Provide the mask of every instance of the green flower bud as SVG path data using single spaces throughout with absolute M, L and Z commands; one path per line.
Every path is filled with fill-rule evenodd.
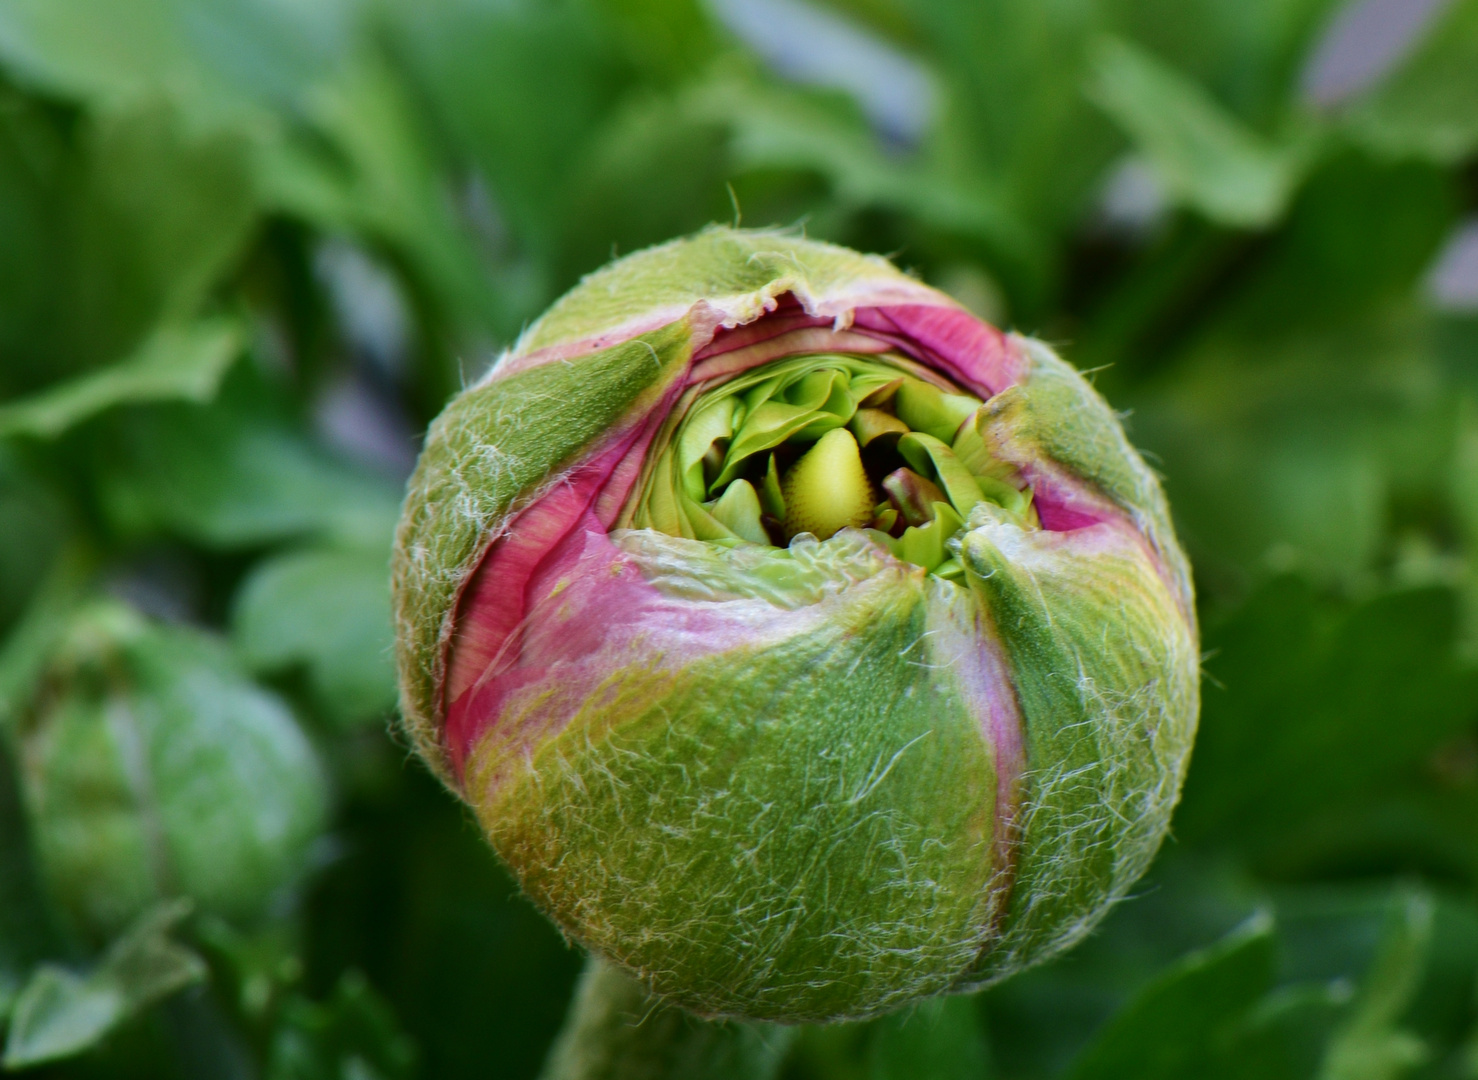
M 251 682 L 216 641 L 195 630 L 155 625 L 119 603 L 101 602 L 78 613 L 54 655 L 21 725 L 22 782 L 39 865 L 50 894 L 83 932 L 98 939 L 110 936 L 161 897 L 192 896 L 201 910 L 250 919 L 305 866 L 309 846 L 321 832 L 326 813 L 324 780 L 315 752 L 281 703 Z
M 1093 388 L 1042 344 L 998 332 L 882 260 L 784 234 L 715 229 L 625 258 L 585 279 L 435 421 L 409 491 L 395 551 L 394 583 L 404 727 L 428 765 L 466 801 L 529 895 L 574 939 L 633 975 L 660 998 L 706 1015 L 796 1022 L 867 1016 L 925 996 L 983 986 L 1072 945 L 1125 893 L 1155 854 L 1178 794 L 1198 716 L 1198 648 L 1189 575 L 1159 486 Z

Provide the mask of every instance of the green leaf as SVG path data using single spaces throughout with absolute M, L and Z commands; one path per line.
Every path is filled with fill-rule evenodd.
M 396 484 L 338 461 L 308 439 L 301 430 L 242 386 L 234 394 L 230 386 L 211 406 L 160 406 L 117 417 L 117 427 L 97 435 L 95 473 L 103 505 L 120 531 L 138 536 L 165 529 L 211 547 L 243 547 L 299 536 L 332 537 L 355 545 L 387 547 L 398 509 L 399 495 Z
M 190 112 L 195 122 L 236 126 L 264 122 L 266 106 L 292 103 L 331 64 L 348 42 L 356 4 L 340 0 L 304 5 L 263 4 L 249 0 L 131 0 L 126 5 L 100 0 L 7 0 L 0 8 L 0 56 L 31 85 L 112 109 L 166 96 Z
M 911 1080 L 926 1076 L 932 1080 L 983 1080 L 992 1074 L 979 1003 L 973 996 L 956 995 L 932 999 L 872 1024 L 867 1049 L 867 1080 Z
M 597 131 L 617 100 L 624 80 L 604 27 L 572 4 L 522 3 L 489 4 L 452 0 L 393 7 L 391 21 L 410 74 L 461 154 L 474 162 L 517 237 L 534 254 L 546 252 L 560 231 L 570 185 L 578 178 L 570 163 Z
M 1456 164 L 1478 149 L 1478 1 L 1456 0 L 1431 25 L 1423 41 L 1410 59 L 1349 108 L 1344 126 L 1354 138 L 1386 154 L 1423 157 L 1445 164 Z
M 1197 1075 L 1197 1065 L 1212 1055 L 1218 1039 L 1227 1037 L 1236 1023 L 1271 988 L 1274 968 L 1274 938 L 1272 917 L 1261 913 L 1212 947 L 1192 954 L 1159 976 L 1104 1028 L 1067 1073 L 1071 1080 L 1160 1080 Z
M 1172 196 L 1217 221 L 1239 227 L 1263 227 L 1282 215 L 1313 148 L 1307 137 L 1283 146 L 1271 144 L 1231 115 L 1202 87 L 1145 50 L 1120 38 L 1104 37 L 1095 48 L 1091 96 L 1136 143 Z
M 1422 891 L 1412 890 L 1400 901 L 1387 927 L 1379 953 L 1366 976 L 1350 1018 L 1330 1041 L 1318 1080 L 1394 1080 L 1424 1062 L 1429 1055 L 1426 1046 L 1415 1034 L 1398 1026 L 1417 992 L 1431 942 L 1434 910 L 1433 900 Z
M 1257 283 L 1222 324 L 1203 328 L 1203 338 L 1150 390 L 1131 396 L 1135 440 L 1163 460 L 1179 527 L 1204 585 L 1257 581 L 1272 571 L 1295 571 L 1358 591 L 1389 577 L 1381 559 L 1397 509 L 1413 498 L 1440 498 L 1455 437 L 1456 398 L 1444 384 L 1433 349 L 1431 320 L 1414 306 L 1386 301 L 1400 278 L 1389 270 L 1350 271 L 1345 251 L 1324 251 L 1327 261 L 1299 258 L 1300 272 L 1287 265 Z M 1383 251 L 1409 266 L 1440 207 L 1440 202 L 1429 214 L 1400 212 L 1409 233 L 1404 244 L 1381 245 Z M 1374 245 L 1389 234 L 1383 225 L 1367 230 Z M 1365 312 L 1348 307 L 1363 293 Z M 1337 226 L 1323 222 L 1326 237 Z M 1426 186 L 1413 185 L 1411 199 Z
M 0 646 L 0 739 L 14 738 L 21 713 L 29 706 L 51 654 L 65 634 L 91 583 L 94 570 L 93 559 L 79 547 L 63 552 L 37 590 L 21 619 Z
M 613 25 L 616 38 L 633 63 L 647 74 L 657 74 L 666 79 L 675 79 L 695 73 L 708 63 L 718 47 L 710 17 L 706 6 L 693 0 L 598 0 L 596 6 Z
M 229 365 L 238 357 L 244 341 L 239 324 L 223 319 L 211 319 L 184 326 L 164 326 L 151 335 L 131 356 L 113 365 L 47 389 L 28 398 L 0 405 L 0 437 L 21 434 L 50 439 L 104 410 L 123 404 L 176 399 L 204 402 L 213 397 Z
M 390 608 L 388 550 L 305 549 L 281 555 L 260 563 L 240 589 L 233 614 L 233 635 L 238 650 L 250 667 L 259 672 L 279 671 L 297 664 L 305 665 L 317 697 L 330 714 L 343 723 L 380 722 L 394 705 L 396 690 Z
M 22 446 L 0 446 L 0 633 L 14 624 L 48 574 L 54 562 L 67 546 L 73 522 L 69 507 L 52 478 L 38 475 L 34 458 L 29 459 Z M 0 717 L 4 714 L 3 688 L 0 688 Z
M 940 77 L 945 95 L 938 126 L 925 145 L 947 168 L 955 183 L 968 190 L 991 189 L 1003 210 L 1026 227 L 1033 249 L 1022 253 L 1040 269 L 1060 258 L 1052 240 L 1077 223 L 1119 144 L 1114 130 L 1082 96 L 1088 35 L 1097 22 L 1095 5 L 1076 1 L 1028 5 L 1009 0 L 902 0 Z
M 1338 7 L 1337 0 L 1104 0 L 1101 9 L 1110 30 L 1144 47 L 1208 89 L 1237 115 L 1255 125 L 1276 119 L 1289 109 L 1291 94 L 1298 87 L 1299 71 L 1328 21 L 1331 10 Z
M 568 178 L 568 195 L 559 211 L 558 280 L 573 280 L 610 257 L 611 250 L 631 251 L 696 230 L 709 223 L 731 219 L 734 212 L 726 181 L 732 179 L 742 189 L 744 180 L 730 154 L 728 129 L 724 123 L 705 117 L 689 105 L 690 90 L 679 88 L 670 93 L 633 93 L 597 127 L 578 155 L 579 165 Z M 750 203 L 742 198 L 741 209 Z
M 110 948 L 98 966 L 82 975 L 48 963 L 37 968 L 15 1002 L 3 1063 L 6 1069 L 17 1070 L 68 1057 L 93 1047 L 125 1021 L 160 1000 L 205 977 L 205 965 L 194 952 L 170 940 L 169 933 L 191 910 L 188 900 L 160 904 L 143 915 Z
M 189 128 L 177 113 L 156 101 L 136 108 L 80 117 L 68 127 L 33 104 L 6 94 L 5 108 L 16 112 L 16 123 L 0 125 L 0 300 L 0 395 L 26 394 L 61 378 L 128 357 L 161 325 L 185 327 L 249 239 L 256 212 L 244 143 L 228 135 L 213 135 Z
M 392 248 L 452 322 L 476 329 L 506 328 L 510 315 L 501 293 L 493 290 L 448 197 L 447 181 L 409 88 L 384 59 L 367 52 L 345 64 L 306 93 L 304 108 L 315 127 L 312 137 L 281 141 L 258 159 L 257 178 L 267 205 L 297 216 L 326 231 L 359 233 Z
M 1470 719 L 1478 675 L 1459 665 L 1455 653 L 1456 609 L 1449 591 L 1430 589 L 1391 593 L 1357 605 L 1321 603 L 1303 581 L 1286 578 L 1267 584 L 1238 612 L 1206 633 L 1210 681 L 1204 696 L 1200 734 L 1176 828 L 1188 842 L 1230 844 L 1252 852 L 1276 847 L 1292 827 L 1333 799 L 1371 794 L 1401 779 L 1403 771 L 1454 736 Z
M 853 104 L 839 96 L 771 84 L 754 74 L 736 70 L 724 70 L 689 90 L 688 113 L 700 120 L 724 125 L 730 131 L 730 152 L 739 167 L 749 170 L 799 170 L 818 173 L 829 182 L 842 206 L 857 209 L 879 207 L 901 211 L 935 227 L 979 237 L 1016 260 L 1028 259 L 1034 240 L 1023 223 L 1007 206 L 989 176 L 963 181 L 922 155 L 902 156 L 886 151 Z
M 265 1080 L 408 1080 L 414 1073 L 417 1055 L 414 1043 L 402 1032 L 390 1007 L 381 999 L 361 973 L 352 970 L 341 976 L 329 1000 L 320 1004 L 296 995 L 286 1002 L 269 1051 Z
M 0 1031 L 21 987 L 23 975 L 54 943 L 35 868 L 15 768 L 16 764 L 9 739 L 0 735 Z

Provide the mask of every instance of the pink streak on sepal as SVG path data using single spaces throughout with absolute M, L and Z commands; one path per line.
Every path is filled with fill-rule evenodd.
M 858 309 L 854 315 L 852 328 L 895 345 L 907 354 L 953 378 L 961 386 L 986 398 L 1020 382 L 1026 373 L 1026 360 L 1005 335 L 961 308 L 939 305 L 912 304 Z
M 596 498 L 604 476 L 593 468 L 576 469 L 554 490 L 518 516 L 507 533 L 490 548 L 459 606 L 457 629 L 449 647 L 447 684 L 444 691 L 447 710 L 445 736 L 455 769 L 460 773 L 469 737 L 464 729 L 470 718 L 463 704 L 468 690 L 514 646 L 529 607 L 528 583 Z
M 1126 520 L 1122 510 L 1080 481 L 1032 462 L 1025 465 L 1021 471 L 1033 490 L 1033 502 L 1043 529 L 1052 532 L 1065 532 L 1083 529 L 1108 521 Z
M 931 663 L 948 672 L 979 716 L 996 773 L 995 828 L 996 868 L 1001 880 L 1009 882 L 1013 876 L 1016 845 L 1016 824 L 1022 796 L 1022 777 L 1027 767 L 1019 703 L 1014 692 L 1010 667 L 1003 643 L 989 616 L 971 603 L 974 625 L 966 627 L 953 620 L 931 627 Z M 1004 895 L 995 914 L 997 918 L 1004 913 Z
M 505 732 L 510 738 L 531 742 L 555 732 L 596 695 L 613 673 L 642 662 L 676 668 L 697 657 L 740 647 L 758 648 L 805 634 L 830 614 L 826 601 L 795 610 L 780 609 L 761 599 L 706 603 L 668 597 L 647 582 L 614 545 L 594 514 L 586 509 L 546 547 L 546 553 L 519 590 L 525 601 L 515 626 L 500 616 L 501 644 L 488 657 L 475 681 L 449 702 L 445 743 L 457 775 L 462 777 L 470 754 L 483 736 L 511 714 L 522 715 L 526 729 Z M 480 620 L 476 596 L 466 616 L 472 624 L 491 625 Z M 524 690 L 538 699 L 534 709 L 517 708 Z

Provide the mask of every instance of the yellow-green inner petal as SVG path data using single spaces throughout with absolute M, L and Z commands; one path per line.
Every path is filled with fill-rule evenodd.
M 871 520 L 875 496 L 855 438 L 845 429 L 835 429 L 825 435 L 812 446 L 787 473 L 783 490 L 786 507 L 785 529 L 788 536 L 809 533 L 826 540 L 845 527 L 861 527 Z
M 651 452 L 658 456 L 622 524 L 720 544 L 780 545 L 803 533 L 826 540 L 845 528 L 867 529 L 869 537 L 896 556 L 952 581 L 960 578 L 959 562 L 950 555 L 949 541 L 961 531 L 972 507 L 983 501 L 1000 505 L 1027 528 L 1037 525 L 1030 494 L 1013 468 L 992 456 L 979 427 L 981 400 L 956 391 L 936 375 L 900 357 L 812 354 L 784 358 L 750 370 L 699 395 Z

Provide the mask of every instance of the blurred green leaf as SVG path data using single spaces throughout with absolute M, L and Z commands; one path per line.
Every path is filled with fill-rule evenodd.
M 906 4 L 945 77 L 948 96 L 939 139 L 945 157 L 961 151 L 971 156 L 957 162 L 974 172 L 998 176 L 1008 205 L 1030 222 L 1056 230 L 1075 216 L 1114 149 L 1114 139 L 1081 95 L 1087 37 L 1095 19 L 1091 5 L 1079 2 L 1026 6 L 1003 0 L 946 0 L 930 3 L 908 0 Z
M 496 323 L 496 299 L 450 205 L 451 192 L 438 172 L 438 161 L 406 87 L 382 59 L 365 53 L 311 90 L 306 106 L 328 146 L 305 142 L 286 144 L 264 159 L 260 176 L 268 200 L 276 207 L 302 215 L 324 229 L 357 231 L 388 245 L 402 257 L 453 318 Z
M 0 734 L 0 1031 L 28 972 L 54 942 L 37 879 L 15 772 L 15 761 L 9 736 Z
M 1188 842 L 1217 842 L 1255 851 L 1275 844 L 1291 825 L 1340 796 L 1372 793 L 1471 723 L 1478 694 L 1478 673 L 1459 665 L 1455 652 L 1456 611 L 1452 593 L 1436 589 L 1392 593 L 1354 606 L 1320 603 L 1306 584 L 1287 577 L 1264 586 L 1241 610 L 1206 633 L 1210 682 L 1205 692 L 1200 736 L 1176 829 Z
M 308 550 L 289 552 L 260 563 L 240 589 L 233 616 L 233 635 L 237 648 L 250 667 L 261 672 L 279 671 L 296 664 L 306 664 L 318 700 L 340 723 L 380 722 L 394 705 L 396 693 L 387 550 Z
M 117 428 L 99 434 L 97 474 L 102 502 L 120 529 L 135 535 L 162 528 L 210 546 L 239 547 L 310 535 L 337 538 L 356 545 L 387 545 L 398 513 L 399 493 L 395 484 L 348 466 L 327 454 L 279 414 L 244 395 L 227 394 L 211 406 L 160 406 L 117 418 Z
M 617 101 L 624 80 L 598 25 L 574 3 L 480 3 L 475 0 L 436 0 L 426 3 L 396 7 L 391 18 L 400 52 L 443 127 L 489 187 L 498 213 L 522 256 L 536 256 L 556 245 L 561 231 L 560 217 L 574 174 L 569 168 Z
M 92 0 L 51 3 L 46 0 L 6 0 L 0 7 L 0 56 L 27 80 L 52 92 L 91 101 L 112 109 L 166 96 L 198 122 L 213 126 L 272 123 L 267 105 L 291 105 L 347 44 L 357 5 L 347 0 L 287 5 L 245 0 L 131 0 L 127 3 Z
M 205 965 L 193 952 L 171 940 L 169 934 L 191 909 L 187 900 L 160 904 L 144 914 L 110 948 L 99 964 L 84 976 L 51 964 L 40 965 L 15 1001 L 3 1062 L 7 1070 L 18 1070 L 78 1054 L 95 1045 L 123 1022 L 152 1004 L 205 977 Z
M 13 446 L 0 447 L 0 610 L 0 633 L 19 616 L 41 582 L 45 581 L 53 561 L 66 547 L 75 521 L 63 494 L 25 465 Z M 5 705 L 0 702 L 0 715 Z
M 55 649 L 66 633 L 77 610 L 88 598 L 95 569 L 93 557 L 79 546 L 62 552 L 36 590 L 22 617 L 7 636 L 0 640 L 0 738 L 14 738 L 22 714 L 31 704 L 46 666 Z
M 1206 1060 L 1213 1057 L 1219 1040 L 1230 1041 L 1233 1028 L 1271 987 L 1274 973 L 1274 930 L 1271 918 L 1264 914 L 1253 919 L 1214 946 L 1191 955 L 1160 976 L 1106 1026 L 1069 1072 L 1070 1080 L 1156 1080 L 1205 1074 Z
M 0 211 L 0 281 L 18 286 L 0 293 L 0 348 L 8 357 L 0 372 L 0 392 L 19 393 L 97 365 L 122 359 L 161 324 L 188 321 L 246 242 L 256 215 L 244 145 L 229 136 L 209 136 L 186 130 L 175 112 L 157 105 L 81 119 L 71 133 L 28 103 L 0 128 L 0 202 L 11 192 L 20 197 L 10 214 Z
M 1244 344 L 1288 338 L 1298 328 L 1313 326 L 1363 329 L 1370 326 L 1372 314 L 1389 305 L 1404 306 L 1459 218 L 1458 194 L 1450 178 L 1424 162 L 1376 162 L 1353 152 L 1327 156 L 1301 191 L 1284 230 L 1271 242 L 1258 270 L 1241 281 L 1209 319 L 1211 334 L 1230 328 Z M 1422 334 L 1423 322 L 1414 318 L 1406 333 Z M 1331 375 L 1347 366 L 1330 360 L 1324 370 Z M 1381 350 L 1397 353 L 1391 342 L 1380 341 Z M 1334 390 L 1335 379 L 1326 379 L 1325 390 Z
M 699 72 L 708 62 L 718 46 L 706 6 L 696 0 L 596 0 L 595 6 L 615 27 L 616 36 L 633 64 L 646 74 L 657 73 L 666 81 Z
M 297 996 L 287 1002 L 272 1041 L 265 1080 L 404 1080 L 414 1074 L 417 1056 L 414 1044 L 400 1031 L 392 1011 L 360 973 L 351 970 L 340 979 L 328 1001 L 318 1004 Z
M 343 970 L 356 967 L 368 972 L 421 1046 L 426 1077 L 485 1078 L 493 1064 L 507 1077 L 534 1080 L 560 1024 L 583 958 L 527 900 L 487 846 L 481 832 L 425 771 L 404 767 L 404 751 L 385 742 L 381 744 L 388 791 L 350 805 L 339 832 L 345 854 L 319 875 L 308 898 L 305 931 L 310 984 L 329 991 Z
M 974 997 L 957 995 L 927 1001 L 907 1011 L 884 1018 L 873 1026 L 868 1048 L 867 1080 L 910 1080 L 924 1075 L 934 1080 L 983 1080 L 992 1075 L 978 1004 Z
M 303 966 L 289 922 L 273 921 L 244 930 L 218 917 L 206 916 L 196 920 L 194 938 L 211 964 L 213 984 L 222 998 L 232 1003 L 249 1022 L 256 1024 L 270 1021 L 272 1009 L 280 1003 L 282 995 L 302 981 Z
M 1129 134 L 1172 196 L 1221 223 L 1243 227 L 1263 227 L 1281 216 L 1312 152 L 1311 134 L 1284 146 L 1272 145 L 1232 116 L 1202 87 L 1142 48 L 1120 38 L 1104 37 L 1095 46 L 1091 97 Z
M 102 411 L 121 404 L 176 399 L 204 402 L 213 397 L 228 366 L 238 357 L 243 343 L 241 328 L 233 322 L 216 318 L 184 326 L 165 326 L 156 331 L 132 355 L 109 367 L 52 387 L 23 400 L 0 404 L 0 437 L 20 434 L 51 438 Z
M 561 280 L 575 280 L 588 267 L 608 258 L 612 250 L 628 252 L 733 216 L 727 179 L 743 182 L 742 170 L 753 163 L 736 159 L 731 152 L 731 132 L 723 116 L 709 116 L 692 102 L 706 84 L 701 82 L 674 93 L 645 93 L 629 97 L 582 149 L 582 166 L 572 174 L 556 273 Z
M 986 1080 L 997 1075 L 990 1058 L 978 995 L 952 995 L 927 1000 L 889 1015 L 862 1023 L 800 1027 L 788 1057 L 784 1077 L 790 1080 L 906 1080 L 922 1076 L 936 1080 Z
M 906 157 L 887 152 L 854 105 L 843 96 L 774 85 L 740 70 L 720 70 L 708 83 L 694 85 L 688 107 L 701 119 L 729 127 L 734 162 L 747 169 L 781 168 L 814 171 L 826 179 L 843 205 L 853 209 L 884 208 L 912 214 L 938 228 L 979 237 L 1016 258 L 1028 258 L 1032 240 L 1022 223 L 1003 206 L 1000 193 L 987 184 L 961 185 L 924 156 Z
M 1175 369 L 1133 398 L 1132 436 L 1164 461 L 1180 527 L 1206 585 L 1235 594 L 1271 571 L 1295 571 L 1352 589 L 1367 589 L 1389 572 L 1380 562 L 1395 513 L 1441 492 L 1456 442 L 1457 401 L 1436 378 L 1431 324 L 1418 310 L 1377 305 L 1359 319 L 1321 314 L 1320 325 L 1297 327 L 1284 320 L 1260 332 L 1250 323 L 1208 335 Z
M 1384 154 L 1421 156 L 1441 163 L 1456 163 L 1478 150 L 1478 1 L 1453 0 L 1429 27 L 1419 48 L 1399 68 L 1351 106 L 1344 119 L 1350 134 Z
M 1298 75 L 1329 13 L 1340 8 L 1336 0 L 1106 0 L 1103 6 L 1107 22 L 1115 32 L 1145 48 L 1204 87 L 1244 122 L 1258 128 L 1277 121 L 1287 112 Z
M 1398 1025 L 1417 991 L 1432 936 L 1433 906 L 1431 898 L 1418 891 L 1409 892 L 1393 915 L 1381 947 L 1347 1021 L 1331 1040 L 1318 1080 L 1393 1080 L 1426 1061 L 1427 1049 L 1418 1037 Z

